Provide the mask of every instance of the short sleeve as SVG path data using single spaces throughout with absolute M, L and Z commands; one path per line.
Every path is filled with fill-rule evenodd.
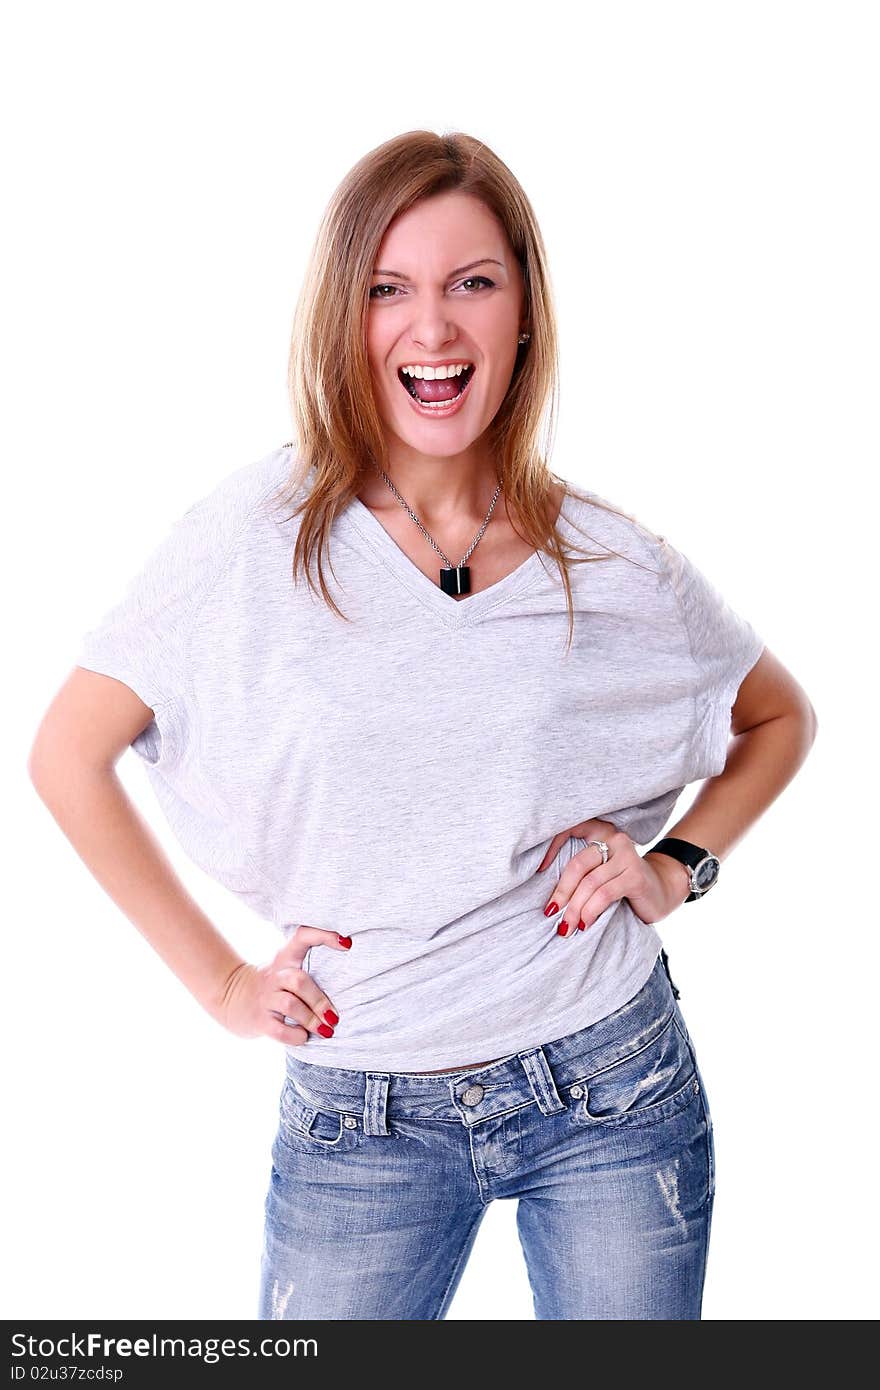
M 694 665 L 695 728 L 692 753 L 693 762 L 689 782 L 717 775 L 725 768 L 730 735 L 732 711 L 741 683 L 758 660 L 765 646 L 764 640 L 749 621 L 732 607 L 707 577 L 690 559 L 661 536 L 659 540 L 662 579 L 675 596 L 680 618 L 685 628 Z
M 176 719 L 189 688 L 189 637 L 202 604 L 227 564 L 252 512 L 274 490 L 288 469 L 288 454 L 283 447 L 230 472 L 189 506 L 154 547 L 115 602 L 80 638 L 74 664 L 124 682 L 157 716 L 132 745 L 147 761 L 166 764 L 180 725 Z
M 171 526 L 99 621 L 81 636 L 74 660 L 77 665 L 122 681 L 154 712 L 154 719 L 131 745 L 149 763 L 168 766 L 178 742 L 180 707 L 187 685 L 187 651 L 190 628 L 199 605 L 225 559 L 224 538 L 227 528 L 221 490 L 216 489 L 192 504 Z

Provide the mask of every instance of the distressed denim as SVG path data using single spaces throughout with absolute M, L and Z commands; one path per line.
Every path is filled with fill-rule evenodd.
M 512 1198 L 537 1319 L 700 1319 L 715 1183 L 714 1138 L 706 1091 L 663 951 L 646 983 L 631 1000 L 605 1018 L 567 1036 L 516 1052 L 489 1065 L 440 1075 L 329 1068 L 287 1057 L 266 1202 L 258 1317 L 262 1319 L 428 1320 L 445 1318 L 488 1204 Z

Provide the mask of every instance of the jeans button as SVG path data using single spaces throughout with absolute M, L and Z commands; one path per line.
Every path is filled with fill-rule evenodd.
M 580 1098 L 583 1094 L 583 1087 L 577 1084 L 571 1087 L 570 1091 L 570 1095 L 576 1098 Z
M 466 1089 L 461 1097 L 462 1103 L 468 1106 L 475 1106 L 480 1102 L 484 1094 L 484 1088 L 478 1084 L 473 1084 Z
M 355 1128 L 357 1124 L 357 1121 L 355 1117 L 346 1115 L 343 1120 L 343 1124 L 345 1128 Z

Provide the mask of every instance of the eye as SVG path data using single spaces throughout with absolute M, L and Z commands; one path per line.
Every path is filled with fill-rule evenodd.
M 390 284 L 378 284 L 370 289 L 368 298 L 376 300 L 398 297 L 398 287 Z M 495 282 L 484 276 L 469 277 L 461 282 L 462 286 L 471 285 L 479 287 L 495 288 Z M 468 296 L 477 290 L 467 290 Z M 386 290 L 393 292 L 388 294 L 381 292 Z
M 468 277 L 468 279 L 461 282 L 462 285 L 471 284 L 480 284 L 490 288 L 494 287 L 494 282 L 487 277 L 481 276 L 474 277 Z

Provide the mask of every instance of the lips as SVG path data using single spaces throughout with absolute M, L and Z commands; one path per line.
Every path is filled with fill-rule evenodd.
M 442 382 L 453 380 L 457 383 L 457 392 L 452 396 L 447 397 L 441 394 L 435 395 L 434 399 L 439 401 L 444 399 L 453 400 L 464 391 L 476 368 L 472 365 L 464 369 L 456 378 L 441 378 Z M 431 395 L 420 397 L 415 386 L 415 379 L 404 373 L 402 369 L 398 369 L 398 378 L 413 398 L 422 401 L 432 399 Z
M 411 379 L 398 370 L 398 377 L 410 398 L 410 407 L 423 418 L 445 419 L 461 410 L 467 397 L 476 369 L 472 367 L 463 371 L 456 380 L 458 388 L 455 394 L 447 398 L 441 397 L 434 401 L 422 400 L 410 384 Z M 429 387 L 445 387 L 449 379 L 442 379 L 436 382 L 428 382 Z

